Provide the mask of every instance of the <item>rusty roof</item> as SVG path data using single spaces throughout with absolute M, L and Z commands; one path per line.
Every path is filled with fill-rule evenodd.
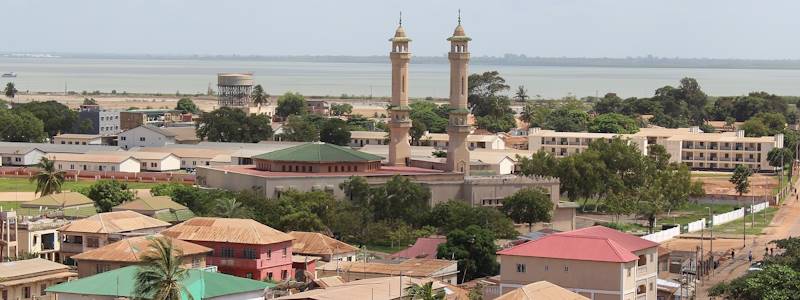
M 164 237 L 161 235 L 152 235 L 148 236 L 143 236 L 128 238 L 91 250 L 70 257 L 79 261 L 83 260 L 98 261 L 127 262 L 139 262 L 141 254 L 149 249 L 153 238 Z M 182 256 L 187 256 L 208 253 L 214 249 L 188 242 L 179 240 L 169 237 L 165 237 L 171 241 L 174 247 L 182 253 Z
M 162 234 L 182 240 L 193 241 L 221 242 L 245 244 L 256 244 L 263 245 L 291 241 L 293 237 L 285 233 L 250 219 L 222 218 L 200 217 L 195 217 L 165 230 Z
M 77 220 L 60 228 L 59 231 L 66 232 L 95 233 L 119 233 L 152 228 L 165 227 L 170 225 L 169 223 L 153 218 L 141 214 L 133 211 L 116 211 L 112 212 L 101 213 L 84 219 Z
M 51 261 L 39 258 L 34 258 L 32 259 L 22 260 L 0 263 L 0 286 L 7 284 L 7 281 L 19 279 L 28 277 L 41 275 L 43 273 L 52 273 L 69 271 L 69 267 L 65 265 Z
M 503 295 L 495 300 L 527 300 L 550 299 L 577 300 L 588 300 L 588 298 L 546 281 L 540 281 L 532 283 L 523 286 Z
M 458 263 L 455 261 L 436 259 L 407 259 L 398 263 L 394 262 L 347 262 L 343 261 L 327 263 L 316 268 L 319 270 L 332 271 L 336 271 L 338 266 L 339 271 L 358 273 L 367 273 L 391 275 L 396 275 L 401 273 L 406 276 L 419 277 L 417 278 L 429 277 L 441 270 Z
M 358 248 L 348 244 L 332 238 L 320 233 L 312 232 L 294 231 L 287 233 L 294 238 L 293 245 L 293 253 L 299 253 L 317 255 L 331 255 L 358 252 Z

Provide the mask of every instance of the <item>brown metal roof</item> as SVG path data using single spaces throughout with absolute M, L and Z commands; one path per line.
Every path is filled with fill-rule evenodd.
M 546 281 L 539 281 L 521 287 L 503 295 L 495 300 L 527 300 L 550 299 L 577 300 L 586 300 L 590 299 L 583 296 Z
M 358 252 L 358 248 L 348 244 L 332 238 L 320 233 L 296 231 L 291 232 L 287 233 L 294 238 L 293 245 L 293 253 L 299 253 L 315 255 L 331 255 Z
M 102 213 L 83 219 L 77 220 L 60 228 L 59 231 L 64 232 L 97 233 L 119 233 L 152 228 L 165 227 L 170 225 L 169 223 L 153 218 L 141 214 L 133 211 L 117 211 Z
M 7 281 L 15 280 L 48 274 L 63 272 L 65 272 L 69 270 L 68 266 L 51 261 L 39 258 L 0 263 L 0 285 L 10 285 Z
M 396 275 L 401 273 L 406 276 L 420 277 L 430 277 L 435 273 L 458 262 L 452 261 L 439 259 L 408 259 L 398 263 L 369 262 L 365 263 L 361 261 L 357 262 L 347 262 L 343 261 L 327 263 L 316 268 L 319 270 L 332 271 L 336 271 L 338 266 L 339 271 L 355 273 L 367 273 L 391 275 Z
M 223 242 L 245 244 L 257 244 L 262 245 L 278 243 L 293 240 L 292 236 L 250 219 L 222 218 L 196 217 L 174 226 L 162 232 L 164 235 L 183 240 L 193 241 Z
M 150 236 L 143 236 L 128 238 L 106 245 L 102 247 L 71 256 L 72 259 L 79 261 L 83 260 L 96 261 L 131 262 L 139 262 L 141 254 L 149 249 L 153 238 L 164 237 L 161 235 L 152 235 Z M 182 256 L 187 256 L 208 253 L 214 249 L 188 242 L 166 237 L 171 241 L 174 247 L 182 253 Z

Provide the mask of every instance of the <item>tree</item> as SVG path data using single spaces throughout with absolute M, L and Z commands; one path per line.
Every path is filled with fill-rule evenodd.
M 598 114 L 619 113 L 623 113 L 624 107 L 623 100 L 614 93 L 607 93 L 604 97 L 599 99 L 594 105 L 593 110 Z
M 586 131 L 588 119 L 588 114 L 584 111 L 576 109 L 572 109 L 567 107 L 561 107 L 550 112 L 547 116 L 544 123 L 544 128 L 565 132 L 577 132 Z
M 176 105 L 175 109 L 181 111 L 190 113 L 195 114 L 199 112 L 199 108 L 198 107 L 190 98 L 186 97 L 179 99 Z
M 339 184 L 339 188 L 343 191 L 349 201 L 354 205 L 358 207 L 362 207 L 367 208 L 369 205 L 370 191 L 370 187 L 365 178 L 358 176 L 353 176 Z
M 344 116 L 348 115 L 352 113 L 353 106 L 352 105 L 348 103 L 344 103 L 338 104 L 335 103 L 331 105 L 331 111 L 334 116 Z
M 551 215 L 554 205 L 547 194 L 543 190 L 536 188 L 528 188 L 517 191 L 512 195 L 503 199 L 503 203 L 501 210 L 513 220 L 518 223 L 528 223 L 529 232 L 532 232 L 532 227 L 534 223 L 543 222 L 549 222 L 551 219 Z
M 65 171 L 57 171 L 55 167 L 54 161 L 46 157 L 42 157 L 39 163 L 35 167 L 40 170 L 30 178 L 30 182 L 36 182 L 36 188 L 35 193 L 37 193 L 41 196 L 44 196 L 56 193 L 60 193 L 62 185 L 65 180 Z
M 4 92 L 5 96 L 13 99 L 18 92 L 19 91 L 15 88 L 15 84 L 12 82 L 8 82 L 5 87 Z
M 286 118 L 292 115 L 305 115 L 307 112 L 307 104 L 304 96 L 298 93 L 287 92 L 278 98 L 277 107 L 275 113 L 276 115 L 281 117 Z
M 114 180 L 99 180 L 90 186 L 81 190 L 80 192 L 94 201 L 99 212 L 109 212 L 115 206 L 119 205 L 124 202 L 133 200 L 135 197 L 133 191 L 129 190 L 127 184 Z
M 541 149 L 533 154 L 531 158 L 525 157 L 519 157 L 518 159 L 520 167 L 520 173 L 526 176 L 557 176 L 557 167 L 559 162 L 554 156 L 547 152 Z
M 320 131 L 318 127 L 306 117 L 294 115 L 289 117 L 287 121 L 283 126 L 283 131 L 281 138 L 286 141 L 305 142 L 309 142 L 318 141 L 320 138 Z
M 181 295 L 185 295 L 189 300 L 193 300 L 192 295 L 182 281 L 188 277 L 188 270 L 182 267 L 183 263 L 182 252 L 173 246 L 172 241 L 166 238 L 160 237 L 151 240 L 149 249 L 140 255 L 140 259 L 141 263 L 136 273 L 135 280 L 134 299 L 141 299 L 166 300 L 182 300 Z
M 471 112 L 477 117 L 482 117 L 491 114 L 497 115 L 501 112 L 506 112 L 508 107 L 505 104 L 510 102 L 506 96 L 500 95 L 501 92 L 507 91 L 509 87 L 497 71 L 491 71 L 480 74 L 471 74 L 468 78 L 468 102 Z
M 17 105 L 11 110 L 14 112 L 28 112 L 43 122 L 44 131 L 50 136 L 54 136 L 61 132 L 68 132 L 77 128 L 79 124 L 78 113 L 65 105 L 53 100 L 42 102 L 35 101 Z
M 17 112 L 10 110 L 0 110 L 0 134 L 0 140 L 10 142 L 25 142 L 38 143 L 43 141 L 46 136 L 44 129 L 44 123 L 32 114 L 26 111 Z
M 266 93 L 265 92 L 263 88 L 260 84 L 257 84 L 253 89 L 251 93 L 251 98 L 254 104 L 255 104 L 259 107 L 260 107 L 264 104 L 268 104 L 270 95 Z
M 608 113 L 599 115 L 592 119 L 588 124 L 588 132 L 608 133 L 631 134 L 638 132 L 639 128 L 636 122 L 633 118 L 617 113 Z
M 496 238 L 513 238 L 518 235 L 512 220 L 495 208 L 479 206 L 472 206 L 462 201 L 456 200 L 449 201 L 440 203 L 433 207 L 427 217 L 426 224 L 436 227 L 441 234 L 447 235 L 453 231 L 466 228 L 472 225 L 481 226 L 479 227 L 490 229 Z
M 688 200 L 691 185 L 690 174 L 687 166 L 680 164 L 671 164 L 664 170 L 658 170 L 650 166 L 646 167 L 646 173 L 650 173 L 645 176 L 645 182 L 640 186 L 634 190 L 638 199 L 638 210 L 640 215 L 647 219 L 650 232 L 654 231 L 657 217 L 663 213 L 679 207 L 685 204 Z
M 420 226 L 430 208 L 429 206 L 431 194 L 427 187 L 415 182 L 411 182 L 409 178 L 395 175 L 382 186 L 372 189 L 371 199 L 374 210 L 374 220 L 402 220 L 413 226 Z
M 527 95 L 527 91 L 524 86 L 520 85 L 515 93 L 515 100 L 519 102 L 524 102 L 530 97 Z
M 242 204 L 233 198 L 225 198 L 219 199 L 216 206 L 215 215 L 219 217 L 230 218 L 246 218 L 248 215 L 247 211 L 242 207 Z
M 412 121 L 412 125 L 419 124 L 418 130 L 424 131 L 428 131 L 432 133 L 444 133 L 446 130 L 448 122 L 448 109 L 445 105 L 439 106 L 432 102 L 426 101 L 420 101 L 410 104 L 411 110 L 410 117 Z
M 746 121 L 739 129 L 745 131 L 745 135 L 749 137 L 756 137 L 765 136 L 769 134 L 769 128 L 765 125 L 761 119 L 757 118 L 753 118 Z
M 83 105 L 98 105 L 97 101 L 93 98 L 84 98 L 83 103 Z
M 320 137 L 320 141 L 341 146 L 347 146 L 350 142 L 351 133 L 348 127 L 346 122 L 340 119 L 332 118 L 325 121 L 320 129 L 319 133 Z
M 654 162 L 656 169 L 660 170 L 664 170 L 669 165 L 669 161 L 671 156 L 663 145 L 656 144 L 648 145 L 648 158 Z
M 270 139 L 273 133 L 269 118 L 264 115 L 247 115 L 243 110 L 227 107 L 222 107 L 214 111 L 202 113 L 196 125 L 196 134 L 202 140 L 206 140 L 214 142 L 231 142 L 254 143 Z
M 413 283 L 409 286 L 405 288 L 406 295 L 411 299 L 428 300 L 444 300 L 446 296 L 445 291 L 441 289 L 435 292 L 432 287 L 434 281 L 430 281 L 421 285 Z
M 546 119 L 551 110 L 549 108 L 533 103 L 526 103 L 520 115 L 520 119 L 525 122 L 529 124 L 530 127 L 543 127 Z
M 767 158 L 770 166 L 782 169 L 784 168 L 786 164 L 790 163 L 793 159 L 793 151 L 789 149 L 785 148 L 773 148 L 768 154 Z
M 736 167 L 729 181 L 730 182 L 735 185 L 735 189 L 740 197 L 745 193 L 749 192 L 750 183 L 748 178 L 753 174 L 753 170 L 744 165 L 740 164 L 736 166 Z
M 496 254 L 497 248 L 494 242 L 495 238 L 491 231 L 476 225 L 471 225 L 464 229 L 457 229 L 451 232 L 447 236 L 447 241 L 439 245 L 437 251 L 437 258 L 444 259 L 454 259 L 458 260 L 458 270 L 464 274 L 461 277 L 463 282 L 476 278 L 496 275 L 499 270 L 499 264 L 496 259 Z

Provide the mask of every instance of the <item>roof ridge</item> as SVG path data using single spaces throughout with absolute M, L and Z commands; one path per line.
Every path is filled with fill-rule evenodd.
M 633 253 L 633 252 L 626 248 L 620 245 L 611 239 L 606 239 L 606 240 L 610 247 L 621 260 L 622 258 L 624 253 L 619 252 L 624 249 L 626 251 L 630 254 L 634 256 L 638 256 L 634 254 Z

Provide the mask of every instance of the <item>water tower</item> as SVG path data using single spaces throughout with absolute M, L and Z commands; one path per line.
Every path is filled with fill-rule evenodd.
M 254 86 L 253 73 L 218 73 L 218 107 L 248 107 L 252 104 L 251 94 Z

